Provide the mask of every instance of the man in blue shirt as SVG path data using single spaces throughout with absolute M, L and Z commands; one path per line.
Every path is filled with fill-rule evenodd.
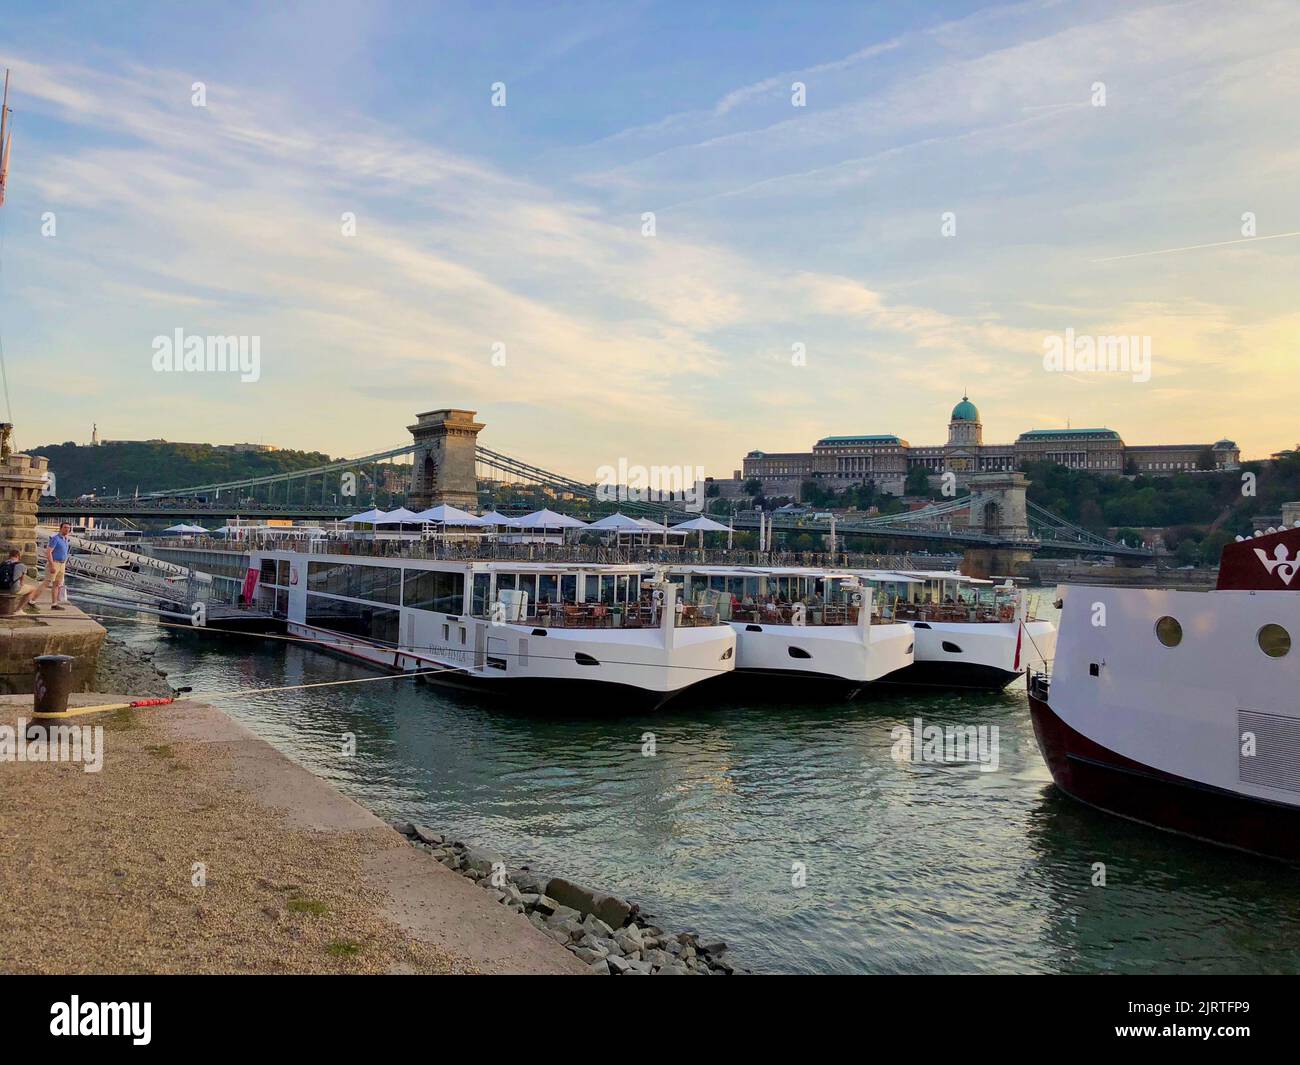
M 60 591 L 64 585 L 66 564 L 70 551 L 69 537 L 71 532 L 70 523 L 65 522 L 60 525 L 58 533 L 50 537 L 46 551 L 46 579 L 29 594 L 24 606 L 30 610 L 35 610 L 33 604 L 37 601 L 42 590 L 48 585 L 51 591 L 51 608 L 55 610 L 65 609 L 58 601 Z

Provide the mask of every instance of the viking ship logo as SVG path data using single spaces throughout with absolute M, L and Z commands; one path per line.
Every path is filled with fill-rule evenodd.
M 1284 584 L 1289 585 L 1300 567 L 1300 553 L 1293 559 L 1289 557 L 1286 545 L 1279 543 L 1275 548 L 1274 557 L 1270 559 L 1264 550 L 1259 548 L 1254 549 L 1256 554 L 1267 571 L 1271 574 L 1276 574 Z

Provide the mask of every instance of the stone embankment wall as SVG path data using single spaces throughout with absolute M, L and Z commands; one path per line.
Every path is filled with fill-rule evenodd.
M 448 868 L 480 884 L 497 903 L 526 916 L 530 923 L 570 951 L 594 972 L 604 975 L 731 975 L 741 970 L 729 960 L 726 942 L 690 931 L 669 933 L 635 904 L 608 893 L 532 871 L 526 866 L 510 869 L 502 857 L 421 825 L 395 820 L 393 827 Z

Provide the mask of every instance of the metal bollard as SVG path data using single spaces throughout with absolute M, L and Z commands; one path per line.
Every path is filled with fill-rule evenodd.
M 72 685 L 72 667 L 76 660 L 74 656 L 60 654 L 41 655 L 34 659 L 36 670 L 33 693 L 35 713 L 66 713 Z

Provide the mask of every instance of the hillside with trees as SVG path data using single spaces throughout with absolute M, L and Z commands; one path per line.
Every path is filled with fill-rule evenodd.
M 55 485 L 59 498 L 72 499 L 84 494 L 109 495 L 131 495 L 137 488 L 142 492 L 271 475 L 325 464 L 332 460 L 324 453 L 281 450 L 267 452 L 220 449 L 211 445 L 157 441 L 133 441 L 90 446 L 73 444 L 47 445 L 27 449 L 27 453 L 45 456 L 56 478 Z

